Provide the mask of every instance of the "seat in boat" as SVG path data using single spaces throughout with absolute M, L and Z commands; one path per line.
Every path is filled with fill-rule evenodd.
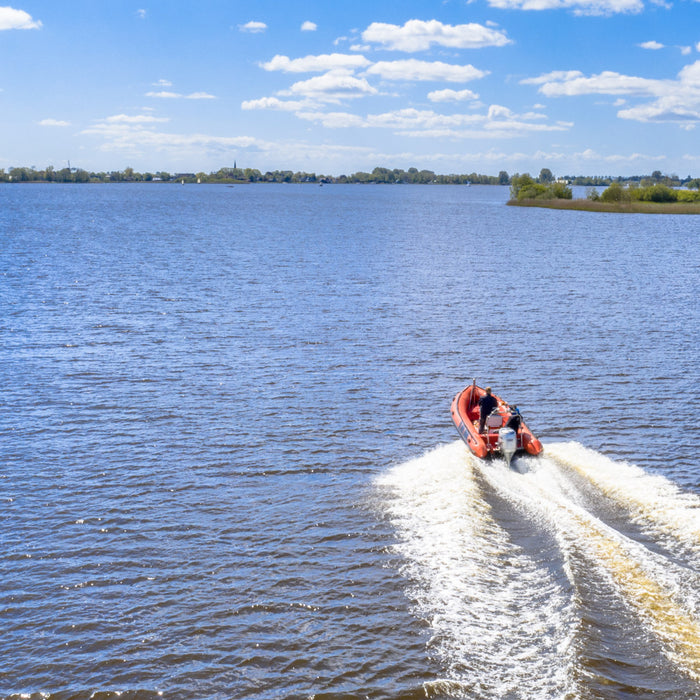
M 501 415 L 497 413 L 493 413 L 486 417 L 486 425 L 487 429 L 498 428 L 502 427 L 503 423 L 503 419 Z

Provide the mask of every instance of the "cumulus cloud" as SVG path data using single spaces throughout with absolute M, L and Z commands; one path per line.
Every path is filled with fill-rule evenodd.
M 145 19 L 147 12 L 145 9 L 137 9 L 136 13 L 139 18 L 141 19 Z
M 244 110 L 268 109 L 282 111 L 290 111 L 294 112 L 309 107 L 308 101 L 281 100 L 276 97 L 264 97 L 258 99 L 243 101 L 240 107 Z
M 539 85 L 539 91 L 548 96 L 576 96 L 593 94 L 612 95 L 625 95 L 649 100 L 643 103 L 619 110 L 617 117 L 643 122 L 675 122 L 687 127 L 700 121 L 700 60 L 681 69 L 675 80 L 650 79 L 607 71 L 587 77 L 578 71 L 556 72 L 522 81 L 522 83 Z
M 299 95 L 322 101 L 337 101 L 342 98 L 353 98 L 377 94 L 377 89 L 371 86 L 365 78 L 358 78 L 348 71 L 341 69 L 336 69 L 319 76 L 295 83 L 286 91 L 279 93 L 285 95 Z
M 36 29 L 41 28 L 42 24 L 40 20 L 35 20 L 25 11 L 6 6 L 0 8 L 0 31 L 4 30 L 21 29 Z
M 379 61 L 366 70 L 366 75 L 376 75 L 386 80 L 466 82 L 484 77 L 487 73 L 477 69 L 471 65 L 457 65 L 440 62 L 429 62 L 412 59 L 393 61 Z
M 633 14 L 641 12 L 644 7 L 642 0 L 489 0 L 490 6 L 502 9 L 516 9 L 536 11 L 558 9 L 571 9 L 575 15 L 607 16 L 615 14 Z
M 556 71 L 538 77 L 522 80 L 521 84 L 540 84 L 539 92 L 548 96 L 569 96 L 591 94 L 603 94 L 612 95 L 631 94 L 644 95 L 653 93 L 654 89 L 658 87 L 660 81 L 638 77 L 625 75 L 611 71 L 604 71 L 600 74 L 587 77 L 579 71 Z
M 266 31 L 267 26 L 264 22 L 256 21 L 250 21 L 243 25 L 239 25 L 239 31 L 247 33 L 261 33 Z
M 41 120 L 37 123 L 42 126 L 61 127 L 66 127 L 71 125 L 69 121 L 58 120 L 50 118 Z
M 301 31 L 308 31 L 312 32 L 317 30 L 317 24 L 313 22 L 306 20 L 301 26 Z
M 659 50 L 664 48 L 664 44 L 662 44 L 654 40 L 649 41 L 638 44 L 639 47 L 644 49 L 651 50 Z
M 409 52 L 428 50 L 434 45 L 452 48 L 481 48 L 487 46 L 503 46 L 512 42 L 504 32 L 475 23 L 456 25 L 447 25 L 437 20 L 424 21 L 412 19 L 408 21 L 402 26 L 377 22 L 372 23 L 362 34 L 363 41 L 372 44 L 381 44 L 385 49 Z
M 466 89 L 458 91 L 451 89 L 444 89 L 430 92 L 427 96 L 431 102 L 455 102 L 471 100 L 475 100 L 479 98 L 478 94 Z
M 276 55 L 269 61 L 260 65 L 267 71 L 281 71 L 290 73 L 313 72 L 323 72 L 335 69 L 353 69 L 365 67 L 371 63 L 364 56 L 333 53 L 334 54 L 311 55 L 301 58 L 292 59 L 283 55 Z

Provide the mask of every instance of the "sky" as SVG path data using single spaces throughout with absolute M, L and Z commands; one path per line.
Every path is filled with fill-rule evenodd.
M 141 172 L 211 172 L 227 166 L 338 175 L 381 167 L 430 169 L 437 173 L 533 173 L 547 167 L 556 175 L 645 175 L 654 171 L 700 178 L 700 0 L 118 0 L 17 0 L 0 7 L 0 167 L 78 167 L 97 172 L 132 168 Z

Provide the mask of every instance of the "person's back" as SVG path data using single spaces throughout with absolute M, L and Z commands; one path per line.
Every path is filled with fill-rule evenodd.
M 480 415 L 479 432 L 483 432 L 486 418 L 498 405 L 498 401 L 491 393 L 491 388 L 487 386 L 486 393 L 479 399 Z

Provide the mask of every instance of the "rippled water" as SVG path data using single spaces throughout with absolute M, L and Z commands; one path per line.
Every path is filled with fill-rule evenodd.
M 224 698 L 691 698 L 700 696 L 700 474 L 697 459 L 699 245 L 695 217 L 615 215 L 508 208 L 505 187 L 58 185 L 0 187 L 0 696 Z M 474 377 L 520 407 L 546 448 L 542 459 L 520 459 L 515 470 L 471 458 L 450 423 L 450 399 Z

